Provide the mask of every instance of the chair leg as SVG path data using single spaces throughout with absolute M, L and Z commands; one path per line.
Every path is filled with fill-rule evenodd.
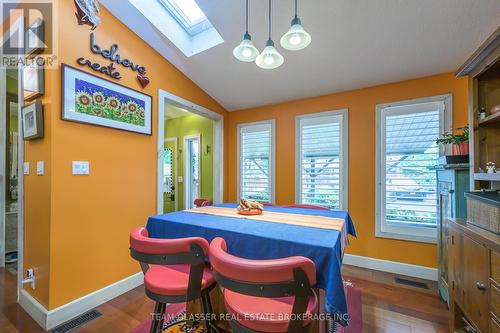
M 161 316 L 159 321 L 158 328 L 160 331 L 163 327 L 164 322 L 166 315 L 165 317 L 166 303 L 160 303 L 160 312 Z
M 200 302 L 202 312 L 206 317 L 207 313 L 207 308 L 205 299 L 205 295 L 203 295 L 200 299 L 199 298 Z M 204 325 L 205 332 L 210 333 L 209 328 L 208 322 L 205 317 L 202 321 L 203 327 Z
M 154 311 L 152 316 L 152 320 L 151 324 L 150 333 L 157 333 L 159 329 L 159 325 L 161 320 L 161 311 L 162 303 L 156 302 L 155 305 Z
M 215 321 L 214 321 L 212 316 L 214 314 L 209 293 L 206 294 L 201 297 L 204 298 L 205 302 L 205 309 L 206 307 L 205 313 L 208 313 L 210 317 L 208 321 L 207 320 L 207 325 L 210 329 L 210 331 L 215 333 L 219 333 L 219 330 L 217 326 Z

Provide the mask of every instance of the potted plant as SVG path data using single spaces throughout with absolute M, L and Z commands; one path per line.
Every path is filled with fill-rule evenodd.
M 467 126 L 460 128 L 455 129 L 445 133 L 439 138 L 436 141 L 437 144 L 452 144 L 454 148 L 456 155 L 469 155 L 469 142 L 468 144 L 469 136 L 469 128 L 467 124 Z M 461 131 L 461 133 L 457 133 L 454 131 Z

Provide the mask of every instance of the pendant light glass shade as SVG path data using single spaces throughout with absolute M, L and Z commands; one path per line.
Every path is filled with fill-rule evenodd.
M 272 69 L 276 68 L 280 66 L 284 63 L 284 58 L 277 50 L 274 46 L 274 42 L 270 39 L 266 42 L 266 46 L 262 52 L 257 56 L 256 61 L 257 66 L 264 69 Z
M 251 62 L 255 60 L 259 54 L 258 50 L 254 45 L 251 40 L 251 36 L 247 33 L 246 32 L 240 44 L 233 49 L 233 55 L 239 60 L 245 62 Z
M 302 26 L 299 18 L 296 17 L 292 20 L 290 29 L 281 37 L 280 43 L 282 47 L 288 50 L 294 51 L 303 49 L 308 46 L 311 42 L 311 38 L 310 34 L 306 32 Z

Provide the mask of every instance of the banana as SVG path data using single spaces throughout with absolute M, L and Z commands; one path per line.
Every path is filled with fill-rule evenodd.
M 242 210 L 247 211 L 253 209 L 255 209 L 264 210 L 264 206 L 260 203 L 254 200 L 247 199 L 245 198 L 241 198 L 239 202 L 238 210 Z

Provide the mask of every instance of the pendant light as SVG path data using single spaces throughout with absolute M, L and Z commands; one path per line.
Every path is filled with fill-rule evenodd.
M 274 46 L 274 42 L 272 41 L 271 34 L 271 0 L 269 0 L 269 38 L 264 49 L 261 54 L 257 56 L 256 61 L 257 66 L 264 69 L 273 69 L 278 67 L 282 65 L 284 61 L 283 56 L 278 52 Z
M 246 31 L 240 44 L 233 49 L 233 55 L 239 60 L 245 62 L 251 62 L 255 60 L 259 54 L 259 52 L 252 42 L 250 34 L 248 32 L 248 0 L 246 0 L 246 23 L 245 28 L 246 26 Z
M 288 50 L 294 51 L 295 50 L 299 50 L 303 49 L 309 45 L 311 41 L 311 37 L 304 29 L 301 24 L 301 22 L 297 15 L 297 0 L 295 0 L 295 16 L 292 20 L 290 29 L 281 37 L 280 43 L 282 47 Z

